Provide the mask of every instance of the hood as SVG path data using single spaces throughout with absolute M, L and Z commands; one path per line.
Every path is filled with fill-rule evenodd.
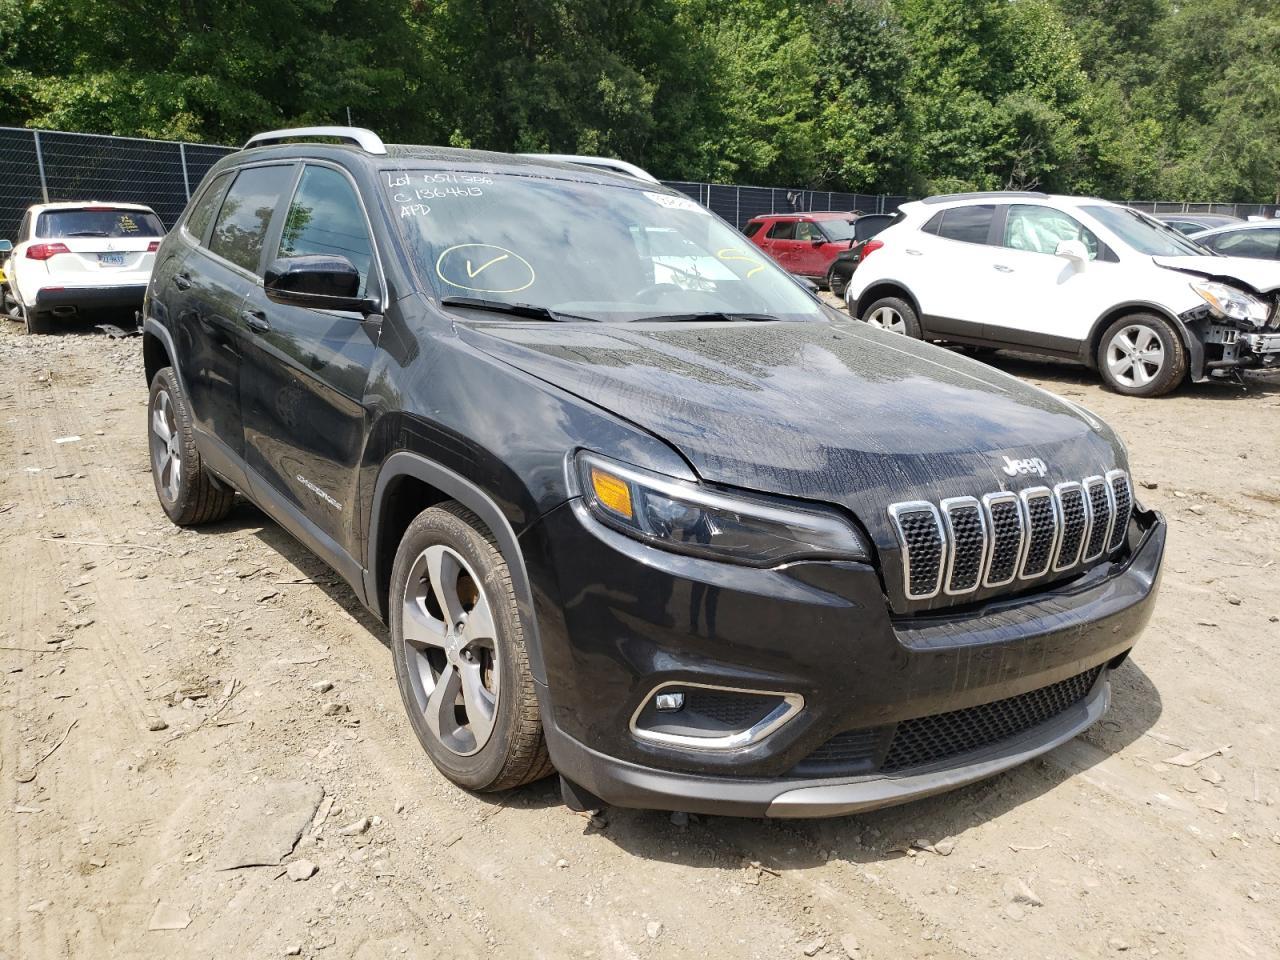
M 855 513 L 882 549 L 893 549 L 896 542 L 886 513 L 889 503 L 970 495 L 1081 479 L 1123 465 L 1123 453 L 1107 426 L 1081 409 L 966 357 L 858 323 L 814 323 L 660 324 L 615 326 L 520 323 L 459 325 L 459 335 L 480 350 L 628 420 L 676 447 L 703 480 L 734 487 L 837 504 Z M 1046 473 L 1009 471 L 1009 461 L 1043 460 Z
M 1154 262 L 1163 267 L 1208 278 L 1218 279 L 1243 285 L 1257 293 L 1267 295 L 1280 290 L 1280 262 L 1239 257 L 1226 257 L 1189 255 L 1172 257 L 1153 257 Z

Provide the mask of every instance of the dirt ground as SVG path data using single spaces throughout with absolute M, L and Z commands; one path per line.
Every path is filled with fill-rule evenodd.
M 247 503 L 214 528 L 179 531 L 160 512 L 149 477 L 140 342 L 87 333 L 34 338 L 0 324 L 0 811 L 0 959 L 66 958 L 435 957 L 1053 958 L 1110 956 L 1247 958 L 1280 957 L 1280 622 L 1280 382 L 1189 387 L 1162 401 L 1129 400 L 1104 391 L 1080 368 L 999 356 L 997 365 L 1092 407 L 1127 439 L 1140 495 L 1171 521 L 1162 593 L 1151 625 L 1116 679 L 1112 712 L 1095 729 L 1034 763 L 952 794 L 868 815 L 824 821 L 770 822 L 609 810 L 594 823 L 563 808 L 553 779 L 494 799 L 455 790 L 426 761 L 401 714 L 385 632 L 319 561 Z M 1190 767 L 1170 758 L 1215 752 Z

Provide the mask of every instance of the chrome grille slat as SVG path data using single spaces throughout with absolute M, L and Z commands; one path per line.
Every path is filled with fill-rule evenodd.
M 991 532 L 991 544 L 988 550 L 987 571 L 983 581 L 985 587 L 996 587 L 1006 585 L 1014 580 L 1021 564 L 1026 543 L 1026 525 L 1018 495 L 1011 492 L 1001 492 L 984 495 L 982 503 Z
M 948 595 L 961 595 L 975 591 L 980 584 L 985 568 L 989 539 L 989 531 L 981 505 L 974 497 L 960 497 L 943 500 L 940 505 L 949 544 L 944 589 Z
M 1034 579 L 1047 573 L 1055 557 L 1061 533 L 1062 525 L 1053 491 L 1046 487 L 1036 487 L 1023 490 L 1020 495 L 1027 524 L 1027 546 L 1019 575 L 1020 579 Z
M 1104 475 L 1019 491 L 996 491 L 979 498 L 968 496 L 943 499 L 940 503 L 913 501 L 890 505 L 889 512 L 901 552 L 903 592 L 909 601 L 929 600 L 939 596 L 958 597 L 1020 581 L 1031 581 L 1086 565 L 1123 546 L 1134 507 L 1131 480 L 1124 471 L 1113 470 Z
M 1114 509 L 1114 518 L 1112 530 L 1107 549 L 1114 550 L 1123 544 L 1126 538 L 1129 521 L 1132 515 L 1133 497 L 1129 479 L 1123 471 L 1116 470 L 1107 473 L 1107 481 L 1111 490 Z
M 1111 490 L 1105 479 L 1100 476 L 1085 478 L 1084 487 L 1090 520 L 1089 533 L 1085 541 L 1083 562 L 1091 562 L 1102 556 L 1109 541 L 1114 513 Z
M 1053 492 L 1058 506 L 1058 514 L 1062 519 L 1063 527 L 1053 568 L 1054 572 L 1060 572 L 1071 568 L 1078 562 L 1088 531 L 1088 513 L 1082 486 L 1079 482 L 1070 481 L 1056 485 Z
M 947 559 L 947 538 L 936 506 L 925 500 L 892 505 L 889 509 L 902 548 L 904 587 L 909 600 L 929 599 L 939 594 Z

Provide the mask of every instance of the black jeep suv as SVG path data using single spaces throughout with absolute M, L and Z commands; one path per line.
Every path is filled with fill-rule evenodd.
M 1091 413 L 966 358 L 852 322 L 828 308 L 702 206 L 649 180 L 539 157 L 384 144 L 367 130 L 326 128 L 262 135 L 214 166 L 160 250 L 143 312 L 150 443 L 157 495 L 170 519 L 183 526 L 221 519 L 239 491 L 340 572 L 358 598 L 388 624 L 398 682 L 413 730 L 443 775 L 471 790 L 505 789 L 559 771 L 567 801 L 748 815 L 811 816 L 863 810 L 943 790 L 998 772 L 1065 741 L 1097 720 L 1109 703 L 1109 674 L 1125 657 L 1152 611 L 1165 537 L 1164 520 L 1136 503 L 1121 441 Z

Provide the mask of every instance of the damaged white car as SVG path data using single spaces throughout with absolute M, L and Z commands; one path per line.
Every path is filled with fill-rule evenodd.
M 1280 369 L 1279 263 L 1217 255 L 1141 212 L 1106 201 L 1023 192 L 995 192 L 935 197 L 901 206 L 898 220 L 877 235 L 881 245 L 857 267 L 845 292 L 850 314 L 872 324 L 923 339 L 1073 359 L 1095 368 L 1110 387 L 1124 394 L 1148 397 L 1170 392 L 1186 379 L 1240 378 L 1243 369 Z

